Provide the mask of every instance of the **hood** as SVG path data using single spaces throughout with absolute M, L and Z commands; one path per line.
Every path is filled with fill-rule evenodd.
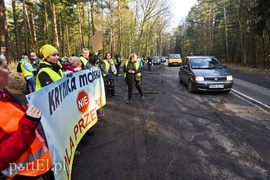
M 192 69 L 193 73 L 197 76 L 210 77 L 217 77 L 230 75 L 227 71 L 227 70 L 223 68 L 221 69 Z
M 22 59 L 18 62 L 22 63 L 24 61 L 31 62 L 27 59 Z

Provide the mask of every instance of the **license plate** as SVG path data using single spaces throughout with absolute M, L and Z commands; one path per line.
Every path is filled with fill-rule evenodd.
M 212 84 L 208 86 L 210 87 L 208 88 L 224 88 L 224 84 Z

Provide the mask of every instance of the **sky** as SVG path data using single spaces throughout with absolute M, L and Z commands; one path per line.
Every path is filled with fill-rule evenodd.
M 173 10 L 172 27 L 177 27 L 180 21 L 186 17 L 192 6 L 193 7 L 197 2 L 197 0 L 172 0 L 170 1 L 174 4 L 172 6 Z

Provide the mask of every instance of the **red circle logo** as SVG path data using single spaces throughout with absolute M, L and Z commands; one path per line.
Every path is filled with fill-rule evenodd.
M 78 109 L 81 113 L 85 113 L 88 109 L 90 102 L 88 95 L 84 90 L 80 91 L 78 94 L 77 101 L 77 105 Z

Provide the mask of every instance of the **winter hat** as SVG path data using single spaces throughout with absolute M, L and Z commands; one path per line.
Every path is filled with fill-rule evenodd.
M 54 47 L 52 45 L 47 44 L 43 45 L 40 49 L 40 53 L 42 54 L 44 58 L 46 58 L 50 55 L 55 52 L 58 52 L 58 50 Z
M 81 62 L 80 58 L 76 56 L 72 56 L 68 58 L 68 61 L 71 66 L 75 68 L 75 67 L 79 67 L 78 66 Z

